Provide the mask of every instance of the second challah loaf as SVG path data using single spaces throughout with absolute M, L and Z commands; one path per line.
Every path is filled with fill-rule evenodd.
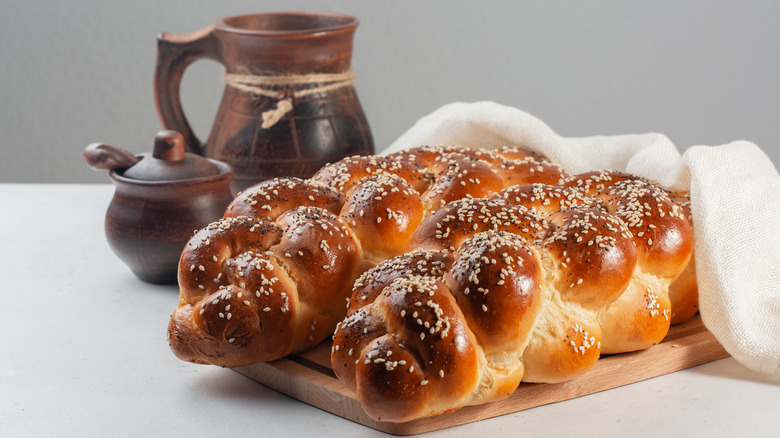
M 388 421 L 405 421 L 499 398 L 513 391 L 520 382 L 558 382 L 574 379 L 591 368 L 601 354 L 631 351 L 650 347 L 666 336 L 672 311 L 668 293 L 669 286 L 685 267 L 692 252 L 692 231 L 682 211 L 666 194 L 646 182 L 621 175 L 600 173 L 602 180 L 609 176 L 611 182 L 594 191 L 569 189 L 586 185 L 596 176 L 583 175 L 562 181 L 563 187 L 540 184 L 509 187 L 490 198 L 453 200 L 423 221 L 411 239 L 418 251 L 383 262 L 358 279 L 346 319 L 337 327 L 332 354 L 333 370 L 356 394 L 371 417 Z

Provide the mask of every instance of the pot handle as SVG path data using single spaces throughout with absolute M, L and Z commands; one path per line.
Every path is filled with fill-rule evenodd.
M 158 35 L 158 48 L 154 79 L 154 95 L 156 108 L 163 128 L 180 132 L 188 150 L 199 155 L 203 154 L 203 145 L 193 131 L 184 113 L 180 98 L 180 86 L 183 75 L 187 67 L 196 60 L 203 59 L 209 59 L 222 63 L 222 59 L 219 41 L 214 33 L 215 24 L 189 34 L 175 35 L 163 32 Z
M 112 170 L 127 169 L 138 163 L 139 159 L 124 149 L 109 144 L 101 143 L 92 143 L 84 149 L 83 156 L 87 164 L 95 170 Z

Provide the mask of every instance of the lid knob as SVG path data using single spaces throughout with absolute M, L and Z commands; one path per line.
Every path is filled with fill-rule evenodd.
M 153 157 L 157 159 L 174 162 L 184 160 L 186 156 L 183 136 L 178 132 L 169 130 L 165 130 L 157 133 L 154 144 L 153 153 Z

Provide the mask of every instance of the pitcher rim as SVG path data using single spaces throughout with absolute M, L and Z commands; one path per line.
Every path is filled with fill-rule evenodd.
M 216 22 L 216 30 L 245 35 L 270 36 L 310 36 L 320 34 L 330 34 L 347 31 L 354 31 L 360 22 L 356 17 L 346 14 L 329 12 L 311 11 L 291 11 L 289 12 L 274 12 L 242 14 L 234 15 L 221 18 Z M 265 29 L 253 29 L 241 28 L 227 23 L 237 19 L 257 16 L 323 16 L 335 18 L 346 18 L 345 23 L 328 26 L 315 27 L 304 29 L 281 30 Z

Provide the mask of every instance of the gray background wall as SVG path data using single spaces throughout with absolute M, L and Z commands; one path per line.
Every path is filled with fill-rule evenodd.
M 574 136 L 652 132 L 666 133 L 681 150 L 696 144 L 723 144 L 740 138 L 754 141 L 780 164 L 780 2 L 772 1 L 463 1 L 337 1 L 319 2 L 300 0 L 198 1 L 0 0 L 0 182 L 109 182 L 106 173 L 89 171 L 80 155 L 86 144 L 97 141 L 114 143 L 136 153 L 151 150 L 153 136 L 160 127 L 152 98 L 152 75 L 156 53 L 157 32 L 188 33 L 230 14 L 287 10 L 321 10 L 349 13 L 359 18 L 353 63 L 358 79 L 356 86 L 373 131 L 378 151 L 386 147 L 420 117 L 451 101 L 492 100 L 523 109 L 542 119 L 560 134 Z M 194 64 L 185 76 L 182 91 L 185 110 L 201 139 L 207 136 L 222 90 L 220 65 L 206 61 Z

